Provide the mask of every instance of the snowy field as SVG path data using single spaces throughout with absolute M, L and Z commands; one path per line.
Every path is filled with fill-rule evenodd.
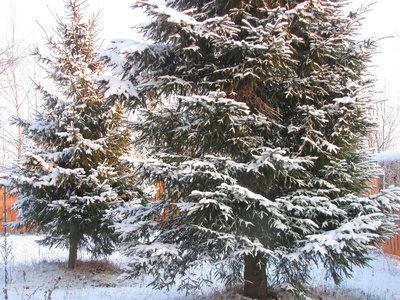
M 146 278 L 125 281 L 121 280 L 119 267 L 124 264 L 124 257 L 119 254 L 114 254 L 105 261 L 90 262 L 90 255 L 83 255 L 79 258 L 83 261 L 75 272 L 65 268 L 68 255 L 67 251 L 42 247 L 34 242 L 41 236 L 15 234 L 8 236 L 8 241 L 12 247 L 12 257 L 8 265 L 10 283 L 8 287 L 8 299 L 82 299 L 86 300 L 113 299 L 144 299 L 148 300 L 155 299 L 160 300 L 167 299 L 209 299 L 214 290 L 223 291 L 217 282 L 214 287 L 206 287 L 203 291 L 186 296 L 184 292 L 173 289 L 166 291 L 153 290 L 145 285 L 150 280 Z M 345 281 L 340 287 L 335 287 L 333 283 L 325 280 L 323 270 L 315 270 L 311 285 L 317 288 L 318 292 L 314 292 L 315 299 L 372 299 L 400 300 L 400 260 L 385 255 L 371 254 L 375 258 L 371 263 L 372 268 L 354 268 L 354 277 Z M 4 288 L 4 258 L 0 258 L 1 265 L 0 272 L 0 287 Z M 234 299 L 223 297 L 221 291 L 214 299 Z M 0 244 L 5 245 L 3 235 L 0 239 Z M 1 253 L 4 255 L 4 245 Z

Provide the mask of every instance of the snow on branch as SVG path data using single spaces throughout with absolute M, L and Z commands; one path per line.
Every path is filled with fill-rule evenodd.
M 376 233 L 383 224 L 380 220 L 381 214 L 377 213 L 358 217 L 334 230 L 326 232 L 322 234 L 308 236 L 306 244 L 300 251 L 309 253 L 311 251 L 319 253 L 324 256 L 328 254 L 328 250 L 332 250 L 337 253 L 342 253 L 343 248 L 347 246 L 350 241 L 366 248 L 371 242 L 371 241 L 380 237 L 380 235 Z
M 131 6 L 134 8 L 145 7 L 150 15 L 155 16 L 166 16 L 169 22 L 174 23 L 180 24 L 182 23 L 190 25 L 196 25 L 197 21 L 192 17 L 187 14 L 168 7 L 167 6 L 164 0 L 138 0 Z
M 113 95 L 123 95 L 128 98 L 133 96 L 137 98 L 138 96 L 138 92 L 136 87 L 128 80 L 121 80 L 113 76 L 101 75 L 103 76 L 98 76 L 92 77 L 96 80 L 99 81 L 106 81 L 107 83 L 106 87 L 107 86 L 108 88 L 104 94 L 105 97 L 107 98 Z

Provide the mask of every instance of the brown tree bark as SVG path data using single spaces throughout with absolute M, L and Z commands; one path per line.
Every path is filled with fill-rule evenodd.
M 70 228 L 69 249 L 69 253 L 68 268 L 71 269 L 75 269 L 77 265 L 77 253 L 79 241 L 80 240 L 79 225 L 75 222 L 71 222 L 70 224 Z
M 268 291 L 266 269 L 266 264 L 263 258 L 259 255 L 253 256 L 249 255 L 245 257 L 244 276 L 245 283 L 244 284 L 244 296 L 247 297 L 260 300 L 268 298 Z

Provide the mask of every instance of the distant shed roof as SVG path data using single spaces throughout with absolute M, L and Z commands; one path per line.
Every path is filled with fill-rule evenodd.
M 400 150 L 395 150 L 393 151 L 387 151 L 379 153 L 375 155 L 375 158 L 377 162 L 394 161 L 400 161 Z

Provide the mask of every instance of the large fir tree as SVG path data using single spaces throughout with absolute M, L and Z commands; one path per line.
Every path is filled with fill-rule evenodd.
M 297 1 L 293 0 L 236 0 L 228 1 L 174 0 L 166 1 L 138 0 L 134 6 L 144 8 L 153 19 L 141 30 L 150 42 L 143 44 L 120 40 L 108 57 L 124 79 L 137 87 L 134 105 L 148 105 L 133 127 L 143 135 L 135 142 L 149 148 L 148 158 L 130 160 L 138 169 L 136 186 L 139 204 L 118 211 L 120 220 L 115 224 L 124 242 L 126 253 L 132 257 L 130 270 L 133 276 L 149 272 L 153 274 L 155 287 L 163 287 L 174 283 L 177 275 L 187 274 L 182 284 L 188 288 L 202 281 L 191 273 L 191 269 L 208 262 L 214 267 L 215 275 L 230 284 L 243 283 L 245 296 L 261 299 L 268 297 L 272 287 L 283 286 L 298 289 L 304 287 L 314 262 L 320 261 L 337 282 L 351 273 L 352 266 L 366 264 L 368 251 L 392 234 L 394 210 L 398 205 L 399 189 L 383 191 L 379 195 L 367 197 L 369 179 L 378 175 L 378 168 L 370 159 L 365 148 L 365 138 L 374 126 L 368 115 L 371 87 L 365 79 L 368 63 L 375 46 L 372 41 L 355 41 L 362 10 L 345 16 L 341 11 L 344 0 Z M 163 182 L 163 191 L 154 199 L 154 188 L 158 182 Z
M 20 119 L 14 121 L 23 127 L 23 133 L 32 141 L 25 149 L 24 156 L 11 171 L 11 183 L 20 198 L 16 205 L 23 220 L 16 225 L 43 232 L 46 238 L 39 243 L 51 246 L 69 247 L 69 268 L 76 268 L 78 249 L 85 249 L 96 255 L 110 254 L 115 249 L 116 237 L 108 222 L 103 219 L 104 212 L 120 202 L 127 191 L 126 182 L 119 179 L 127 171 L 120 163 L 119 157 L 129 153 L 130 131 L 126 125 L 125 110 L 118 97 L 104 97 L 105 88 L 104 83 L 94 81 L 93 78 L 103 75 L 106 69 L 105 62 L 100 60 L 96 51 L 98 15 L 87 21 L 83 20 L 86 1 L 70 0 L 65 3 L 69 13 L 65 23 L 58 19 L 57 41 L 48 36 L 47 45 L 51 54 L 47 58 L 37 53 L 48 72 L 48 76 L 54 83 L 56 92 L 52 93 L 40 86 L 39 89 L 43 96 L 43 104 L 41 109 L 35 116 L 33 121 Z

